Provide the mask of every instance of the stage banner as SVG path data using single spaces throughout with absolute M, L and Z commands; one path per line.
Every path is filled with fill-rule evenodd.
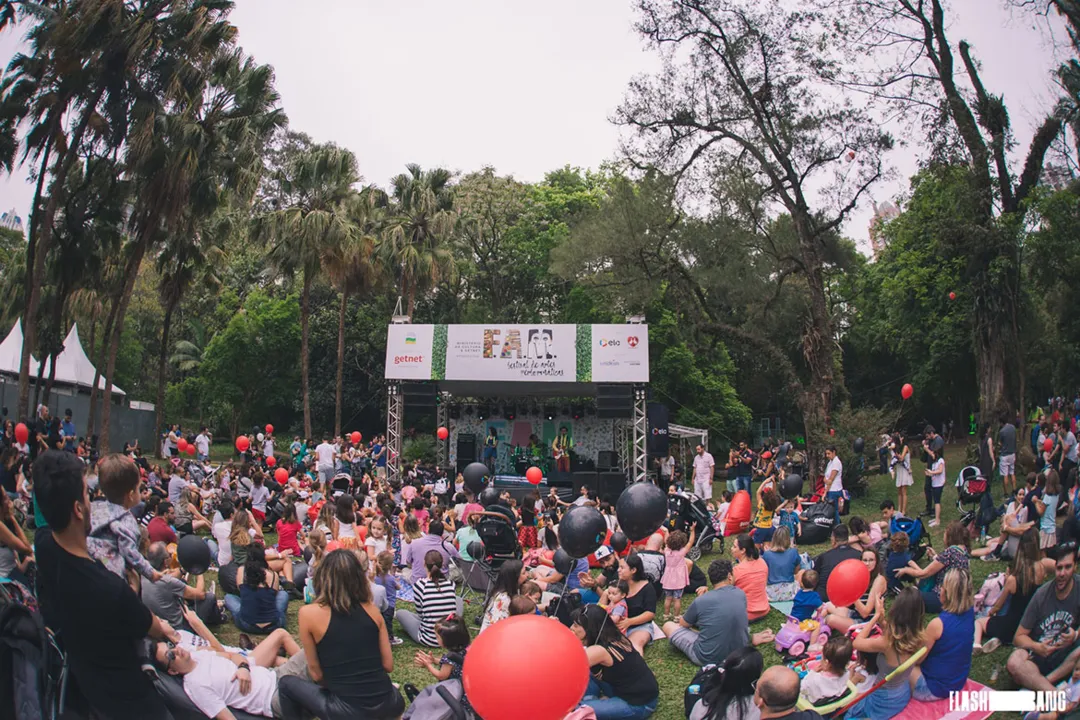
M 386 378 L 404 380 L 463 380 L 476 381 L 645 383 L 649 381 L 648 358 L 648 328 L 644 325 L 579 325 L 536 324 L 433 325 L 389 325 L 386 358 Z
M 435 325 L 394 324 L 389 326 L 386 354 L 385 377 L 389 379 L 408 380 L 430 380 L 432 376 L 432 364 L 434 333 Z
M 660 403 L 648 403 L 647 408 L 648 433 L 647 438 L 647 452 L 649 456 L 658 457 L 667 457 L 669 450 L 669 415 L 668 408 Z

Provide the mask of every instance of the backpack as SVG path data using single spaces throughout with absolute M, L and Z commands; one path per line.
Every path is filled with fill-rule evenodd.
M 684 693 L 684 708 L 685 716 L 689 718 L 695 705 L 713 688 L 721 683 L 723 676 L 721 670 L 718 666 L 710 664 L 705 666 L 698 671 Z
M 994 572 L 987 576 L 979 591 L 975 596 L 975 612 L 977 617 L 985 616 L 1001 596 L 1006 582 L 1006 574 L 1002 572 Z
M 48 685 L 46 669 L 49 645 L 42 616 L 21 603 L 5 599 L 0 606 L 0 717 L 13 717 L 22 720 L 42 720 L 48 716 L 47 689 Z
M 462 683 L 458 680 L 447 680 L 425 687 L 413 700 L 403 715 L 401 720 L 462 720 L 467 717 L 462 702 L 464 694 Z

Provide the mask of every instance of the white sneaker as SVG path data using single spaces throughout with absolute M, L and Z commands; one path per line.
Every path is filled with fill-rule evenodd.
M 928 527 L 937 527 L 940 523 L 936 520 L 932 520 L 928 522 Z
M 1001 641 L 995 637 L 989 639 L 982 645 L 981 650 L 983 655 L 992 653 L 1000 647 Z
M 403 644 L 404 640 L 400 637 L 394 636 L 390 641 L 391 646 L 398 646 Z

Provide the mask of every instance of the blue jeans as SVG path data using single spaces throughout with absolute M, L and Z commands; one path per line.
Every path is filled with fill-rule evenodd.
M 837 521 L 839 524 L 840 520 L 840 514 L 841 510 L 840 505 L 840 501 L 843 496 L 843 491 L 828 491 L 826 497 L 827 500 L 832 502 L 836 511 Z
M 632 705 L 620 698 L 612 696 L 613 692 L 611 686 L 606 683 L 599 682 L 594 678 L 590 677 L 582 704 L 592 708 L 598 720 L 644 720 L 652 715 L 656 709 L 658 702 L 658 697 L 644 705 Z
M 275 600 L 278 617 L 275 626 L 260 627 L 246 622 L 241 618 L 241 601 L 238 595 L 225 594 L 224 602 L 233 619 L 235 625 L 241 632 L 259 634 L 267 634 L 278 628 L 287 628 L 287 611 L 289 599 L 288 593 L 284 591 L 278 591 Z
M 749 493 L 751 489 L 751 476 L 736 476 L 735 481 L 735 488 L 736 492 L 743 490 L 747 491 Z

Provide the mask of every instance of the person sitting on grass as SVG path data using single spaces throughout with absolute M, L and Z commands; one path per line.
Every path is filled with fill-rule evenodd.
M 798 590 L 795 575 L 800 566 L 799 552 L 791 546 L 791 540 L 789 531 L 787 527 L 779 526 L 773 534 L 769 549 L 762 552 L 762 557 L 769 569 L 766 590 L 769 601 L 788 601 L 793 599 Z
M 847 693 L 850 674 L 847 667 L 852 657 L 852 640 L 842 633 L 829 638 L 822 650 L 822 656 L 818 669 L 808 671 L 807 675 L 802 679 L 801 696 L 812 704 L 836 699 Z
M 972 556 L 991 560 L 995 559 L 1010 560 L 1016 557 L 1017 549 L 1021 536 L 1030 528 L 1034 527 L 1037 523 L 1028 521 L 1028 508 L 1025 504 L 1028 489 L 1023 486 L 1017 489 L 1015 497 L 1007 506 L 1002 521 L 1000 534 L 996 537 L 990 539 L 984 547 L 973 550 Z
M 841 522 L 833 528 L 831 534 L 832 547 L 816 558 L 813 563 L 813 569 L 817 571 L 819 577 L 818 592 L 823 602 L 828 601 L 827 588 L 828 579 L 833 569 L 845 560 L 860 558 L 860 552 L 849 545 L 849 528 Z
M 765 670 L 757 684 L 754 701 L 758 708 L 761 720 L 819 720 L 821 716 L 813 710 L 801 710 L 797 708 L 801 687 L 800 677 L 794 670 L 785 666 L 772 666 Z
M 896 574 L 898 570 L 907 566 L 911 561 L 911 554 L 909 550 L 910 540 L 908 534 L 903 531 L 899 531 L 889 536 L 888 540 L 889 546 L 889 551 L 886 557 L 885 575 L 887 591 L 892 595 L 898 594 L 903 586 L 903 577 Z
M 914 684 L 913 696 L 917 701 L 929 702 L 948 698 L 951 692 L 961 690 L 966 683 L 970 672 L 975 629 L 974 604 L 974 592 L 969 574 L 961 570 L 949 570 L 945 574 L 941 589 L 942 612 L 928 624 L 923 634 L 924 647 L 928 648 L 928 653 L 913 671 Z
M 908 567 L 895 570 L 896 576 L 904 576 L 919 580 L 930 577 L 934 578 L 934 590 L 922 592 L 927 612 L 936 613 L 941 612 L 940 590 L 945 571 L 952 569 L 969 570 L 969 535 L 964 525 L 958 521 L 952 521 L 946 528 L 944 539 L 947 547 L 940 553 L 935 554 L 932 548 L 928 548 L 927 552 L 932 561 L 924 568 L 920 568 L 914 561 L 910 561 Z
M 862 550 L 861 559 L 863 563 L 869 570 L 871 581 L 865 593 L 849 607 L 837 607 L 829 603 L 829 614 L 827 620 L 829 626 L 843 633 L 854 624 L 864 622 L 873 616 L 875 598 L 885 594 L 887 587 L 887 581 L 882 571 L 879 556 L 875 550 L 871 548 Z
M 603 609 L 596 605 L 587 605 L 572 614 L 571 629 L 584 645 L 591 672 L 582 705 L 592 708 L 598 720 L 615 720 L 621 718 L 648 718 L 656 709 L 659 698 L 659 687 L 655 676 L 629 638 L 622 634 Z
M 755 688 L 764 668 L 762 655 L 755 647 L 748 646 L 735 650 L 725 658 L 720 668 L 719 682 L 712 683 L 692 708 L 688 720 L 757 720 L 760 716 L 760 711 L 754 701 Z
M 1076 628 L 1080 620 L 1080 583 L 1075 575 L 1077 550 L 1075 546 L 1060 547 L 1055 564 L 1054 582 L 1045 584 L 1035 592 L 1024 613 L 1013 639 L 1014 650 L 1008 659 L 1006 667 L 1013 679 L 1020 687 L 1031 690 L 1054 691 L 1058 683 L 1072 673 L 1080 656 L 1080 647 L 1075 647 L 1079 635 Z
M 439 682 L 451 679 L 461 680 L 463 665 L 467 649 L 471 642 L 470 632 L 463 619 L 453 614 L 435 625 L 435 632 L 439 641 L 439 647 L 444 651 L 437 662 L 431 653 L 422 650 L 415 652 L 414 665 L 419 668 L 424 668 Z M 468 717 L 472 714 L 472 710 L 464 693 L 462 694 L 462 703 Z
M 854 649 L 864 654 L 877 653 L 880 676 L 884 677 L 903 664 L 923 646 L 923 622 L 925 611 L 922 594 L 915 587 L 906 587 L 894 601 L 886 614 L 883 597 L 877 596 L 874 616 L 861 629 L 853 642 Z M 862 699 L 848 710 L 848 716 L 855 718 L 873 718 L 877 720 L 889 720 L 902 714 L 911 698 L 911 670 L 899 674 L 880 688 Z M 873 629 L 881 626 L 881 634 L 872 637 Z
M 166 621 L 161 621 L 166 640 L 191 652 L 209 650 L 221 653 L 232 653 L 244 655 L 252 664 L 267 668 L 274 668 L 284 664 L 287 660 L 303 652 L 301 647 L 286 629 L 279 628 L 267 636 L 256 645 L 252 644 L 246 634 L 240 634 L 240 643 L 246 647 L 224 646 L 192 610 L 184 608 L 185 621 L 192 631 L 172 627 Z
M 749 535 L 744 533 L 737 536 L 732 548 L 732 555 L 738 562 L 733 571 L 734 584 L 746 594 L 748 617 L 751 622 L 765 617 L 771 611 L 766 589 L 769 570 L 768 565 L 759 556 L 757 547 Z
M 279 576 L 267 566 L 262 545 L 251 545 L 248 550 L 246 563 L 237 570 L 236 582 L 240 595 L 227 594 L 224 600 L 237 628 L 243 632 L 266 634 L 279 627 L 283 628 L 287 626 L 287 611 L 289 596 L 285 590 L 281 589 Z
M 1003 642 L 1011 644 L 1022 617 L 1035 592 L 1053 572 L 1041 558 L 1037 530 L 1030 526 L 1021 538 L 1012 564 L 1009 569 L 1002 592 L 986 617 L 978 618 L 975 624 L 974 653 L 992 654 Z M 1007 603 L 1007 611 L 1003 611 Z
M 672 646 L 687 656 L 694 665 L 701 666 L 722 663 L 732 652 L 751 643 L 755 645 L 772 642 L 774 635 L 769 628 L 750 636 L 745 593 L 733 585 L 733 568 L 731 562 L 721 558 L 711 562 L 708 569 L 708 577 L 714 588 L 696 598 L 684 615 L 664 624 L 663 631 Z

